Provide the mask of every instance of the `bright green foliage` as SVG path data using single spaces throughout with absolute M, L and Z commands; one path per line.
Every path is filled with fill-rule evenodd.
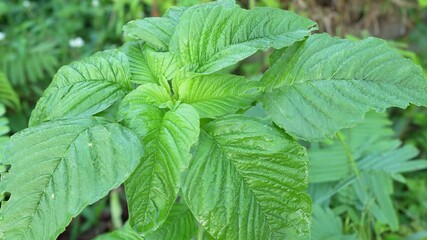
M 166 219 L 171 208 L 177 196 L 180 186 L 181 172 L 187 168 L 190 157 L 189 151 L 191 146 L 196 142 L 199 134 L 198 114 L 191 106 L 183 104 L 172 110 L 166 112 L 154 106 L 141 101 L 137 102 L 128 102 L 125 98 L 124 105 L 129 104 L 124 117 L 126 125 L 137 133 L 147 150 L 146 155 L 142 158 L 141 163 L 133 174 L 127 181 L 125 185 L 130 211 L 130 224 L 136 231 L 145 236 L 148 233 L 159 228 Z
M 250 117 L 242 116 L 231 116 L 218 119 L 204 126 L 198 145 L 186 176 L 183 188 L 184 196 L 190 208 L 200 222 L 212 236 L 221 239 L 278 239 L 304 237 L 308 234 L 311 202 L 307 194 L 302 192 L 306 186 L 306 181 L 307 160 L 304 148 L 277 128 Z
M 259 8 L 249 11 L 236 6 L 224 8 L 222 5 L 209 8 L 190 8 L 181 16 L 180 21 L 170 43 L 170 48 L 171 52 L 178 55 L 181 66 L 189 66 L 192 71 L 204 73 L 211 73 L 231 65 L 250 56 L 258 50 L 266 50 L 271 47 L 278 49 L 291 45 L 295 42 L 303 40 L 313 29 L 316 24 L 310 20 L 299 16 L 293 13 L 271 8 Z
M 1 187 L 0 192 L 10 194 L 10 199 L 6 202 L 2 202 L 0 225 L 1 239 L 55 239 L 65 228 L 72 218 L 81 212 L 84 207 L 97 201 L 111 190 L 121 184 L 130 174 L 138 164 L 142 153 L 142 148 L 136 136 L 130 131 L 116 123 L 109 123 L 102 119 L 96 118 L 85 118 L 50 122 L 31 128 L 27 129 L 12 137 L 10 145 L 6 148 L 3 164 L 12 164 L 11 169 L 2 175 Z
M 30 121 L 31 126 L 37 125 L 44 121 L 50 121 L 64 118 L 85 117 L 95 114 L 104 110 L 110 106 L 116 101 L 124 97 L 130 90 L 130 70 L 128 60 L 124 54 L 116 50 L 110 50 L 101 52 L 81 61 L 74 62 L 69 65 L 62 67 L 55 76 L 51 84 L 45 92 L 43 96 L 39 101 L 35 109 L 32 114 Z
M 362 121 L 365 113 L 369 110 L 383 111 L 387 108 L 392 106 L 406 108 L 410 102 L 419 105 L 427 105 L 427 83 L 422 74 L 422 69 L 400 56 L 398 52 L 390 48 L 385 41 L 373 38 L 355 42 L 330 37 L 326 34 L 319 34 L 308 37 L 307 41 L 301 42 L 275 53 L 271 63 L 271 67 L 263 77 L 263 81 L 271 92 L 266 95 L 262 102 L 275 123 L 284 128 L 295 137 L 307 140 L 321 140 L 332 135 L 341 129 L 353 126 Z
M 311 163 L 304 149 L 293 137 L 309 140 L 321 140 L 361 121 L 369 109 L 381 111 L 390 106 L 406 107 L 410 103 L 427 106 L 427 83 L 422 77 L 419 69 L 376 38 L 353 42 L 322 35 L 310 35 L 317 26 L 314 22 L 290 12 L 270 8 L 242 9 L 231 0 L 224 0 L 185 8 L 173 8 L 160 18 L 147 18 L 131 22 L 123 29 L 129 42 L 118 50 L 108 50 L 61 68 L 39 102 L 31 117 L 30 128 L 13 137 L 2 160 L 0 227 L 0 239 L 54 239 L 84 207 L 107 195 L 108 191 L 124 183 L 129 210 L 129 221 L 124 227 L 99 239 L 189 239 L 193 237 L 236 240 L 259 239 L 308 239 L 310 235 L 311 198 L 306 192 L 308 185 L 307 165 L 310 165 L 311 194 L 314 201 L 323 204 L 339 191 L 347 206 L 371 209 L 375 218 L 395 229 L 396 223 L 393 206 L 390 199 L 392 178 L 402 180 L 400 173 L 425 167 L 425 161 L 410 161 L 418 152 L 411 146 L 400 147 L 381 117 L 353 130 L 344 130 L 338 134 L 339 141 L 331 140 L 310 146 Z M 260 50 L 265 51 L 271 48 L 276 49 L 271 58 L 271 65 L 260 81 L 251 81 L 225 69 Z M 331 211 L 320 209 L 314 214 L 340 227 Z M 384 130 L 375 137 L 371 137 L 373 131 Z M 334 169 L 338 170 L 336 174 L 324 174 Z

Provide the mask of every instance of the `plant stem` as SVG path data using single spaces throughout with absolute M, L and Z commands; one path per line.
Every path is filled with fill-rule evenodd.
M 359 171 L 356 164 L 351 152 L 351 151 L 345 142 L 344 137 L 341 132 L 337 132 L 337 134 L 336 135 L 343 148 L 348 159 L 349 160 L 354 172 L 357 177 L 359 177 Z
M 121 228 L 123 224 L 121 216 L 122 214 L 122 207 L 120 201 L 119 191 L 116 189 L 112 191 L 110 195 L 110 208 L 112 221 L 114 229 L 118 229 Z
M 197 240 L 203 240 L 204 238 L 204 230 L 203 226 L 199 224 L 198 229 L 198 231 Z

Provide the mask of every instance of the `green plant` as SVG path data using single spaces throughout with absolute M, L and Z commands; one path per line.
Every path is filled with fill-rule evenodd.
M 1 162 L 12 167 L 1 178 L 0 191 L 4 196 L 0 213 L 0 239 L 53 239 L 88 205 L 98 200 L 124 182 L 130 217 L 124 228 L 104 238 L 118 238 L 126 234 L 135 238 L 156 239 L 205 239 L 282 239 L 309 238 L 312 201 L 306 191 L 308 185 L 307 170 L 308 160 L 305 148 L 295 140 L 319 141 L 362 121 L 367 110 L 382 111 L 391 106 L 404 108 L 410 103 L 427 106 L 427 83 L 420 68 L 402 57 L 382 40 L 371 38 L 356 42 L 331 37 L 326 34 L 311 34 L 317 23 L 293 13 L 271 8 L 242 9 L 229 0 L 188 7 L 171 8 L 162 18 L 147 18 L 130 22 L 123 28 L 128 42 L 120 50 L 108 50 L 61 68 L 31 114 L 30 127 L 12 137 Z M 244 76 L 233 75 L 222 70 L 256 53 L 274 48 L 270 61 L 270 67 L 259 81 L 250 81 Z M 260 118 L 251 115 L 263 116 L 263 107 L 268 117 Z

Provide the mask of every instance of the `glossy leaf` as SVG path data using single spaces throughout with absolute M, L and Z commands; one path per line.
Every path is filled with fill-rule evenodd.
M 272 118 L 274 122 L 295 137 L 311 141 L 316 140 L 321 140 L 332 135 L 342 128 L 348 128 L 362 121 L 365 113 L 371 109 L 382 111 L 389 107 L 395 107 L 406 108 L 410 102 L 417 105 L 427 105 L 427 82 L 423 77 L 421 68 L 404 58 L 396 51 L 388 46 L 386 42 L 378 39 L 372 38 L 356 42 L 331 37 L 326 34 L 312 35 L 307 41 L 295 44 L 291 47 L 281 50 L 281 54 L 265 74 L 262 80 L 272 92 L 267 92 L 262 100 L 265 108 Z
M 64 229 L 70 223 L 71 219 L 79 214 L 86 206 L 91 204 L 108 194 L 110 190 L 116 188 L 129 176 L 139 163 L 143 151 L 139 140 L 132 132 L 116 123 L 109 123 L 99 118 L 63 120 L 45 123 L 38 126 L 26 129 L 12 137 L 8 146 L 5 151 L 5 155 L 1 163 L 12 165 L 8 173 L 3 174 L 0 183 L 0 194 L 10 193 L 10 200 L 1 203 L 0 216 L 0 232 L 1 239 L 55 239 Z
M 30 122 L 30 126 L 34 126 L 46 121 L 68 118 L 83 117 L 87 117 L 105 110 L 115 102 L 122 99 L 131 89 L 130 84 L 130 73 L 128 60 L 124 54 L 116 50 L 107 50 L 109 51 L 100 52 L 86 59 L 72 63 L 61 68 L 55 76 L 51 84 L 38 102 L 36 107 L 31 116 Z
M 170 51 L 178 56 L 180 61 L 181 66 L 190 66 L 190 70 L 203 73 L 212 73 L 235 63 L 250 56 L 259 50 L 266 50 L 271 47 L 278 49 L 291 45 L 295 42 L 302 40 L 307 36 L 316 24 L 310 20 L 287 11 L 270 8 L 256 8 L 252 10 L 244 10 L 237 6 L 231 7 L 225 7 L 221 5 L 208 7 L 201 6 L 189 9 L 184 12 L 180 19 L 170 43 Z
M 307 160 L 305 149 L 279 129 L 254 118 L 245 116 L 234 115 L 218 119 L 204 126 L 201 136 L 188 170 L 182 188 L 186 202 L 198 221 L 215 239 L 294 239 L 307 238 L 309 233 L 311 206 L 311 201 L 308 194 L 304 192 L 307 186 Z
M 122 110 L 125 122 L 127 126 L 135 131 L 147 150 L 146 155 L 142 159 L 140 164 L 125 184 L 126 194 L 128 201 L 130 218 L 129 223 L 139 234 L 146 236 L 160 227 L 166 219 L 179 191 L 181 178 L 181 173 L 187 168 L 190 157 L 190 148 L 197 140 L 199 133 L 199 120 L 197 112 L 191 106 L 183 104 L 170 111 L 162 110 L 153 105 L 147 103 L 143 101 L 134 101 L 129 103 L 125 98 L 122 106 L 127 110 Z
M 234 75 L 224 75 L 216 74 L 214 75 L 206 75 L 198 76 L 183 82 L 179 88 L 179 97 L 182 102 L 187 103 L 194 107 L 198 112 L 201 118 L 209 118 L 222 116 L 228 114 L 233 113 L 242 108 L 249 107 L 254 100 L 258 97 L 261 91 L 259 87 L 260 83 L 255 81 L 248 81 L 246 78 Z

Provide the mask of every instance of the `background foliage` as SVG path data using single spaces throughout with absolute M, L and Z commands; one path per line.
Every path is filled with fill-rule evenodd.
M 364 123 L 352 129 L 338 133 L 335 138 L 313 145 L 308 145 L 310 157 L 310 193 L 315 202 L 312 230 L 313 239 L 325 239 L 332 236 L 336 239 L 427 239 L 427 175 L 425 158 L 427 154 L 427 108 L 411 107 L 405 111 L 394 109 L 385 114 L 370 114 Z M 0 69 L 4 74 L 0 74 L 0 152 L 9 135 L 26 127 L 30 112 L 59 67 L 103 49 L 115 48 L 123 43 L 122 26 L 129 21 L 147 16 L 160 16 L 172 5 L 186 6 L 208 1 L 196 0 L 167 0 L 163 1 L 149 0 L 70 0 L 34 1 L 6 0 L 0 2 Z M 241 6 L 248 8 L 267 6 L 293 10 L 318 22 L 322 31 L 354 40 L 369 36 L 378 36 L 389 40 L 389 44 L 399 49 L 401 54 L 427 69 L 427 2 L 423 0 L 414 1 L 406 0 L 341 0 L 336 1 L 328 0 L 241 0 Z M 85 209 L 59 239 L 90 239 L 94 236 L 120 227 L 127 218 L 123 189 L 119 188 L 106 198 Z M 267 67 L 267 54 L 257 54 L 242 63 L 227 70 L 256 79 Z M 249 114 L 260 114 L 255 107 Z M 177 206 L 177 214 L 184 210 Z M 419 170 L 408 175 L 404 172 Z M 1 166 L 0 173 L 8 167 Z M 408 162 L 411 158 L 420 160 Z

